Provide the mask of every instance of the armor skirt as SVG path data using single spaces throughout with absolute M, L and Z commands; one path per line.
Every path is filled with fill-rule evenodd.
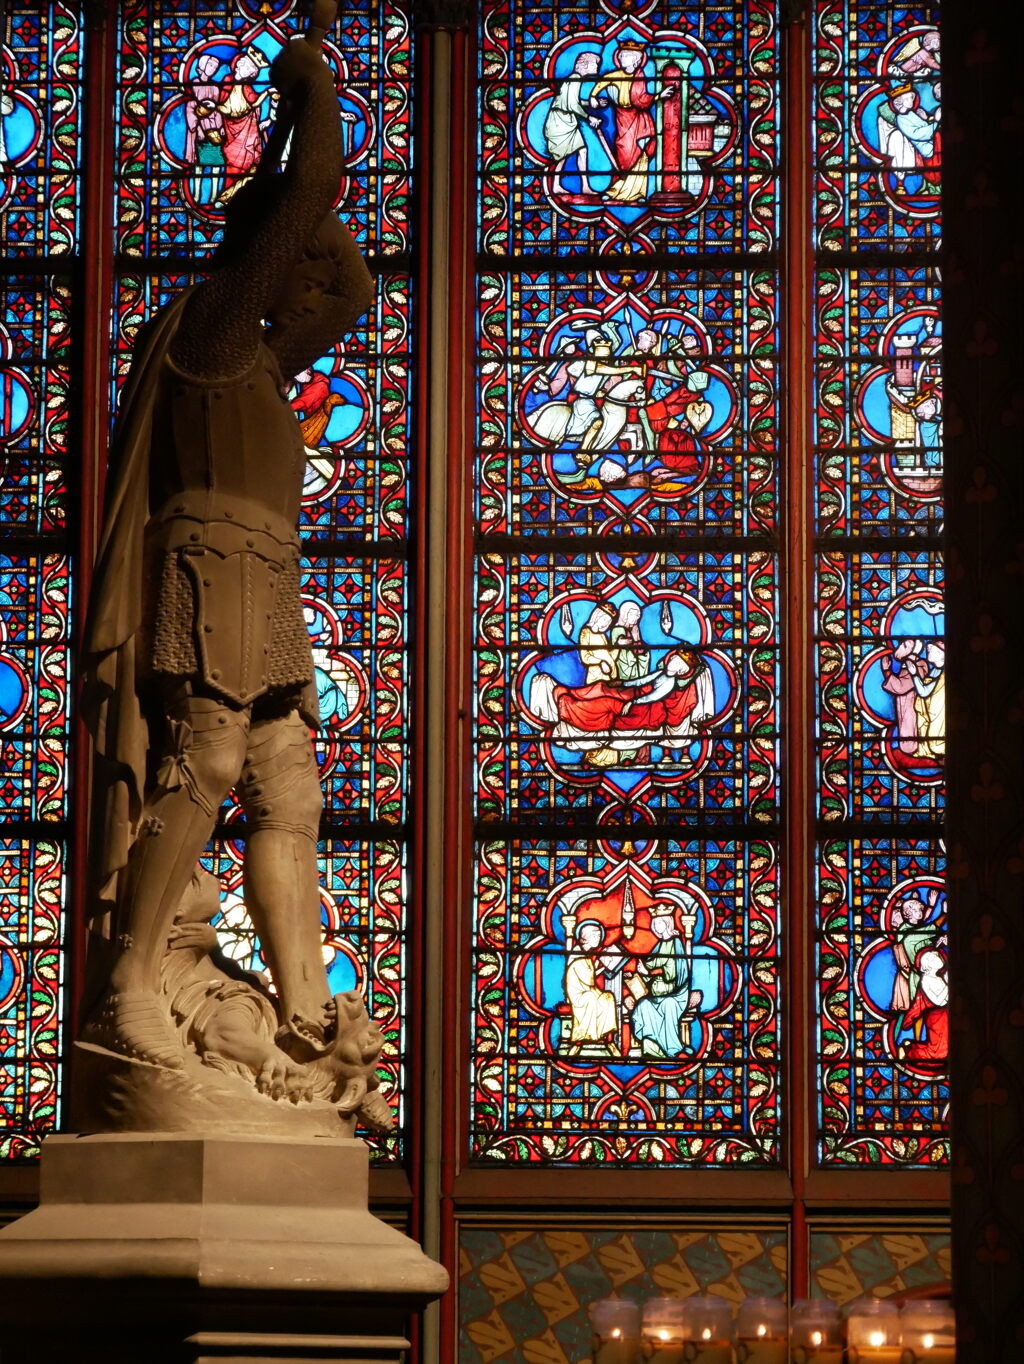
M 208 686 L 243 704 L 251 697 L 239 693 L 242 667 L 213 669 L 207 662 L 208 645 L 199 638 L 205 626 L 194 573 L 182 549 L 164 553 L 152 623 L 151 667 L 155 673 L 201 678 Z M 269 611 L 262 609 L 267 603 L 249 600 L 240 592 L 232 628 L 241 646 L 244 637 L 247 651 L 260 653 L 260 692 L 301 688 L 313 680 L 312 654 L 299 591 L 299 563 L 294 559 L 281 567 Z

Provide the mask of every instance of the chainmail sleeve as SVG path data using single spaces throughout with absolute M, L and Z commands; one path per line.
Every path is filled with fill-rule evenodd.
M 343 158 L 340 111 L 331 70 L 318 55 L 287 96 L 294 115 L 291 154 L 284 172 L 258 171 L 255 179 L 239 191 L 229 217 L 238 225 L 238 241 L 224 261 L 191 295 L 172 347 L 172 360 L 187 373 L 206 380 L 233 378 L 253 364 L 266 317 L 274 301 L 301 258 L 319 223 L 333 206 L 340 186 Z

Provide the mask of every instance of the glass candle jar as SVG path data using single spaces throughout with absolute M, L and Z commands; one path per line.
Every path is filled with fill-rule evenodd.
M 640 1309 L 637 1303 L 627 1299 L 608 1298 L 595 1301 L 588 1309 L 592 1332 L 592 1354 L 593 1364 L 640 1364 Z
M 721 1298 L 709 1296 L 695 1296 L 684 1300 L 683 1327 L 683 1338 L 686 1343 L 685 1358 L 689 1364 L 733 1364 L 733 1331 L 731 1310 L 728 1303 Z
M 641 1330 L 644 1358 L 655 1364 L 684 1364 L 684 1337 L 683 1332 L 684 1302 L 677 1298 L 651 1298 L 644 1304 Z
M 829 1300 L 819 1299 L 798 1299 L 793 1305 L 790 1321 L 790 1344 L 792 1364 L 842 1364 L 843 1348 L 843 1332 L 838 1306 Z
M 744 1300 L 739 1308 L 736 1325 L 736 1353 L 739 1364 L 788 1364 L 788 1312 L 785 1302 L 779 1299 L 762 1297 L 752 1297 Z
M 901 1326 L 899 1310 L 895 1304 L 881 1299 L 861 1298 L 850 1304 L 847 1320 L 847 1351 L 849 1364 L 901 1364 Z
M 903 1364 L 955 1364 L 955 1317 L 951 1304 L 946 1301 L 922 1299 L 905 1303 L 901 1313 Z

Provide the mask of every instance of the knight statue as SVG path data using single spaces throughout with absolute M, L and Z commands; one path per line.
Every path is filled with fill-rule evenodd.
M 318 722 L 311 649 L 300 601 L 297 523 L 307 452 L 288 396 L 291 381 L 350 331 L 372 301 L 371 278 L 350 234 L 333 212 L 342 177 L 342 125 L 333 77 L 319 47 L 335 4 L 317 0 L 311 31 L 279 52 L 269 74 L 280 96 L 278 122 L 257 172 L 230 200 L 213 271 L 153 316 L 138 338 L 112 449 L 105 524 L 90 602 L 83 662 L 83 709 L 95 741 L 90 938 L 80 1055 L 90 1076 L 87 1121 L 96 1126 L 177 1129 L 231 1108 L 258 1130 L 297 1113 L 318 1114 L 325 1131 L 348 1134 L 357 1118 L 383 1128 L 391 1121 L 374 1073 L 382 1039 L 356 993 L 332 999 L 323 962 L 316 848 L 322 799 L 311 736 Z M 197 865 L 232 788 L 245 812 L 244 901 L 268 962 L 270 981 L 241 971 L 220 956 L 210 921 L 218 910 L 217 884 Z M 288 131 L 292 135 L 285 168 L 276 165 Z

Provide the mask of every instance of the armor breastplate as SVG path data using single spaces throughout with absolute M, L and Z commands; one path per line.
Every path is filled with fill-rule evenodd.
M 305 450 L 298 421 L 282 390 L 283 385 L 275 357 L 263 344 L 251 369 L 237 379 L 208 383 L 184 374 L 167 359 L 163 383 L 154 414 L 151 466 L 150 512 L 159 512 L 175 495 L 203 489 L 240 497 L 285 517 L 294 528 L 298 518 L 305 465 Z

